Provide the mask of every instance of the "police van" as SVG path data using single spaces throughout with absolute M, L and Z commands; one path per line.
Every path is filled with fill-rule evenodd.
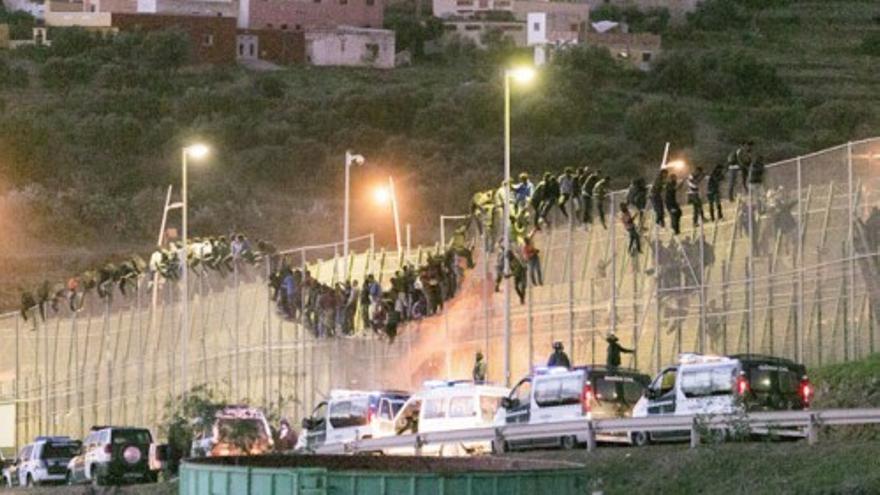
M 421 391 L 411 397 L 398 413 L 392 425 L 386 425 L 386 431 L 391 430 L 396 435 L 447 431 L 492 426 L 503 398 L 511 391 L 505 387 L 489 384 L 481 384 L 463 380 L 432 380 L 424 383 Z M 422 448 L 422 454 L 447 456 L 489 452 L 492 444 L 486 440 L 477 442 L 459 442 L 447 444 L 429 443 Z M 413 454 L 412 449 L 386 449 L 385 454 Z
M 332 390 L 328 401 L 321 402 L 313 411 L 311 416 L 303 420 L 303 429 L 297 449 L 314 449 L 323 445 L 348 443 L 357 440 L 381 436 L 379 428 L 383 418 L 387 422 L 391 421 L 409 397 L 407 392 L 393 390 L 378 391 Z
M 654 379 L 633 411 L 633 417 L 648 417 L 660 415 L 720 415 L 752 411 L 793 410 L 808 409 L 814 395 L 814 390 L 803 365 L 788 359 L 756 354 L 743 354 L 728 356 L 714 356 L 694 354 L 682 354 L 678 364 L 664 368 Z M 689 431 L 659 433 L 638 432 L 633 434 L 632 442 L 637 445 L 644 445 L 652 441 L 689 439 Z M 801 432 L 783 432 L 779 434 L 801 435 Z
M 630 417 L 632 409 L 642 396 L 650 378 L 636 370 L 618 367 L 612 368 L 601 366 L 584 366 L 570 369 L 563 367 L 540 367 L 516 384 L 510 394 L 502 400 L 502 409 L 495 425 L 526 424 L 536 424 L 574 420 L 583 418 L 596 419 Z M 559 447 L 570 449 L 587 442 L 586 433 L 570 436 L 494 441 L 492 447 L 496 453 L 517 449 L 541 447 Z M 598 435 L 597 440 L 615 442 L 629 442 L 628 435 Z

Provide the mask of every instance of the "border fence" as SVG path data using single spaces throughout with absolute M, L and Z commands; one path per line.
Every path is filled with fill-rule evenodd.
M 303 417 L 334 388 L 417 388 L 425 378 L 470 377 L 474 353 L 480 349 L 488 359 L 490 380 L 514 383 L 550 352 L 552 341 L 563 341 L 575 363 L 604 362 L 605 336 L 613 331 L 624 346 L 635 351 L 624 364 L 650 372 L 674 361 L 680 352 L 763 353 L 793 358 L 811 366 L 856 359 L 876 351 L 880 321 L 880 231 L 868 219 L 880 202 L 880 142 L 879 138 L 847 144 L 767 166 L 763 188 L 738 189 L 735 201 L 724 201 L 724 220 L 692 225 L 690 206 L 682 203 L 682 235 L 655 226 L 651 213 L 644 218 L 643 253 L 633 256 L 626 252 L 627 234 L 619 223 L 616 205 L 625 200 L 625 191 L 610 194 L 605 229 L 597 221 L 586 227 L 560 217 L 536 237 L 544 272 L 544 285 L 529 287 L 523 305 L 515 297 L 511 307 L 511 377 L 503 377 L 504 305 L 493 286 L 497 253 L 484 250 L 491 239 L 477 239 L 476 267 L 469 272 L 459 293 L 438 315 L 408 324 L 393 343 L 361 328 L 356 336 L 318 339 L 299 322 L 280 318 L 269 296 L 266 265 L 242 268 L 225 277 L 191 271 L 189 299 L 190 340 L 181 343 L 181 288 L 165 281 L 156 288 L 156 304 L 147 280 L 142 278 L 133 294 L 104 301 L 91 294 L 80 312 L 70 313 L 63 308 L 46 320 L 23 321 L 16 313 L 0 318 L 0 339 L 8 348 L 0 372 L 15 369 L 15 381 L 0 384 L 0 393 L 15 398 L 18 445 L 39 434 L 65 434 L 80 437 L 94 424 L 134 424 L 155 427 L 161 422 L 165 402 L 180 391 L 180 350 L 186 343 L 190 383 L 204 383 L 229 402 L 247 401 L 292 418 Z M 373 272 L 387 288 L 389 276 L 407 261 L 416 264 L 436 246 L 401 254 L 377 250 L 363 238 L 354 241 L 349 265 L 351 278 L 361 280 Z M 282 251 L 292 267 L 305 266 L 325 284 L 344 280 L 341 243 Z

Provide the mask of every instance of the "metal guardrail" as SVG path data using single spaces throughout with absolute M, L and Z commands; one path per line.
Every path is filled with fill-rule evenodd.
M 820 426 L 836 426 L 880 424 L 880 408 L 758 412 L 741 415 L 674 415 L 643 418 L 628 418 L 595 420 L 583 419 L 537 424 L 510 425 L 404 435 L 325 445 L 316 449 L 317 454 L 330 454 L 375 452 L 393 448 L 412 448 L 416 455 L 420 455 L 422 447 L 429 445 L 465 442 L 477 442 L 533 439 L 570 436 L 586 436 L 588 451 L 596 448 L 596 434 L 601 433 L 629 434 L 639 432 L 651 432 L 690 431 L 691 448 L 700 444 L 701 431 L 728 428 L 735 424 L 747 425 L 752 432 L 765 433 L 781 428 L 800 430 L 811 445 L 818 441 L 818 430 Z

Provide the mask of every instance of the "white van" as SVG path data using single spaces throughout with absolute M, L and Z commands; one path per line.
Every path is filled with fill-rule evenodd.
M 437 432 L 492 426 L 502 399 L 509 394 L 509 388 L 488 384 L 476 384 L 470 381 L 430 381 L 425 383 L 422 390 L 409 399 L 394 419 L 393 425 L 385 425 L 384 430 L 400 435 L 405 434 Z M 467 442 L 452 444 L 428 444 L 422 448 L 422 454 L 447 455 L 460 455 L 491 451 L 491 441 L 483 442 Z M 386 454 L 413 453 L 411 449 L 390 449 Z
M 499 426 L 514 424 L 537 424 L 582 419 L 600 419 L 628 417 L 635 405 L 642 396 L 650 378 L 636 370 L 618 367 L 614 368 L 590 365 L 570 369 L 563 367 L 540 367 L 516 384 L 508 397 L 502 401 L 503 408 L 495 423 Z M 493 451 L 499 453 L 515 449 L 533 447 L 559 447 L 570 449 L 587 442 L 586 433 L 565 437 L 532 438 L 498 443 L 493 442 Z M 597 435 L 600 441 L 629 442 L 628 435 Z
M 654 379 L 643 397 L 633 409 L 633 417 L 647 417 L 661 415 L 722 415 L 745 411 L 800 410 L 808 408 L 813 395 L 813 388 L 806 374 L 805 367 L 788 359 L 761 355 L 748 355 L 718 356 L 691 354 L 682 354 L 678 365 L 666 367 Z M 637 432 L 633 434 L 633 444 L 644 445 L 652 441 L 675 440 L 686 440 L 690 435 L 689 431 L 675 431 L 660 433 Z M 800 436 L 801 432 L 781 431 L 777 434 Z
M 409 397 L 408 392 L 398 391 L 371 391 L 333 390 L 328 401 L 322 402 L 314 409 L 310 417 L 303 420 L 303 429 L 298 447 L 304 449 L 314 449 L 323 445 L 344 444 L 357 440 L 383 436 L 380 431 L 381 426 L 390 423 Z

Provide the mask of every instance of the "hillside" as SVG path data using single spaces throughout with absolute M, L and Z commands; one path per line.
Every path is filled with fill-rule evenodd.
M 394 240 L 390 212 L 371 203 L 368 187 L 394 174 L 400 196 L 402 221 L 413 224 L 414 242 L 436 240 L 436 215 L 464 212 L 472 192 L 497 184 L 501 175 L 501 67 L 525 55 L 500 45 L 481 55 L 458 44 L 409 68 L 388 71 L 295 67 L 267 75 L 236 68 L 186 68 L 174 33 L 98 40 L 76 31 L 57 31 L 53 48 L 0 53 L 0 228 L 0 266 L 6 276 L 0 285 L 0 305 L 9 308 L 17 304 L 16 286 L 34 286 L 44 277 L 56 280 L 119 253 L 148 250 L 157 232 L 166 185 L 179 183 L 179 148 L 195 138 L 210 143 L 215 151 L 207 164 L 191 166 L 191 232 L 203 235 L 242 230 L 284 246 L 340 238 L 343 154 L 347 147 L 367 156 L 370 165 L 354 171 L 352 232 L 375 231 L 383 244 Z M 880 5 L 867 1 L 768 2 L 772 7 L 749 11 L 742 2 L 710 2 L 687 26 L 666 29 L 666 57 L 651 75 L 630 71 L 602 52 L 580 49 L 560 55 L 532 88 L 516 88 L 513 97 L 513 170 L 541 171 L 588 163 L 603 166 L 621 187 L 636 173 L 655 167 L 665 141 L 672 141 L 675 153 L 705 164 L 721 159 L 738 139 L 750 136 L 771 160 L 870 135 L 880 120 L 879 82 L 871 71 L 880 54 L 870 40 L 880 32 Z M 734 4 L 734 11 L 718 11 L 718 3 Z

